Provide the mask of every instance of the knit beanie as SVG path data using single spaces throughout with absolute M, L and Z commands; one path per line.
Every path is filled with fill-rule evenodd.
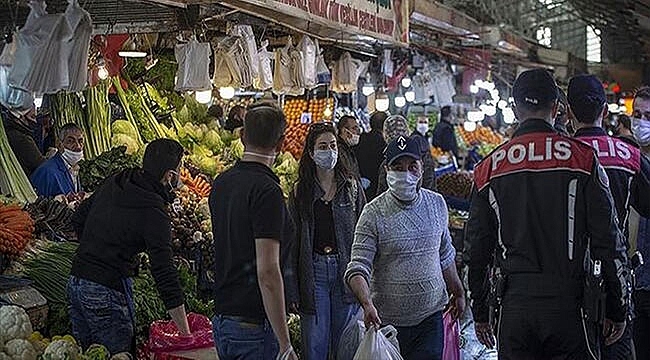
M 384 123 L 384 127 L 383 131 L 385 142 L 389 143 L 399 136 L 409 137 L 409 132 L 410 132 L 406 118 L 400 115 L 393 115 L 388 117 Z

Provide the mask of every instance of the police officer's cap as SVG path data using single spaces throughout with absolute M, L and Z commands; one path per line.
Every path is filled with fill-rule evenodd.
M 513 85 L 513 97 L 516 105 L 521 106 L 525 106 L 533 109 L 537 107 L 542 108 L 547 106 L 558 98 L 558 89 L 555 81 L 549 72 L 543 69 L 533 69 L 521 73 Z
M 384 155 L 385 155 L 386 164 L 390 166 L 396 160 L 402 157 L 409 157 L 417 160 L 421 159 L 420 145 L 415 137 L 411 137 L 399 136 L 396 138 L 387 145 Z
M 598 115 L 603 111 L 603 106 L 608 101 L 601 81 L 595 75 L 580 75 L 570 79 L 568 90 L 568 102 L 573 113 L 578 121 L 585 122 L 593 122 Z

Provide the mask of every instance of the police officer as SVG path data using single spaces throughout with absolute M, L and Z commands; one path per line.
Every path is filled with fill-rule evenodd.
M 620 139 L 608 136 L 601 124 L 608 113 L 607 100 L 601 81 L 593 75 L 581 75 L 571 79 L 568 91 L 568 101 L 574 117 L 574 125 L 576 129 L 575 137 L 593 147 L 600 161 L 608 176 L 611 191 L 618 216 L 620 230 L 627 234 L 629 206 L 633 206 L 642 217 L 650 217 L 650 161 L 642 156 L 639 149 Z M 632 326 L 628 324 L 623 336 L 620 340 L 604 349 L 604 359 L 618 359 L 623 360 L 632 358 Z M 630 243 L 626 241 L 626 249 Z
M 479 340 L 488 347 L 495 346 L 494 331 L 488 323 L 489 268 L 493 258 L 504 279 L 497 282 L 495 294 L 500 308 L 497 334 L 499 359 L 598 359 L 598 350 L 584 333 L 593 334 L 596 312 L 584 306 L 582 300 L 585 287 L 585 262 L 596 277 L 602 274 L 606 297 L 606 311 L 602 331 L 608 344 L 615 342 L 624 332 L 627 303 L 624 297 L 625 280 L 616 276 L 626 261 L 607 178 L 592 149 L 584 143 L 558 134 L 552 126 L 557 110 L 557 87 L 551 75 L 543 69 L 523 72 L 515 82 L 513 89 L 516 114 L 521 123 L 511 140 L 499 147 L 476 166 L 470 218 L 467 225 L 467 235 L 469 239 L 469 284 Z M 590 314 L 585 320 L 583 314 Z

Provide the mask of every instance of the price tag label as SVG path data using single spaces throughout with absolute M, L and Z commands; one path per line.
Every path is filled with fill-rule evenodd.
M 300 120 L 301 124 L 311 124 L 312 120 L 312 113 L 308 113 L 304 112 L 306 113 L 302 113 L 301 118 Z

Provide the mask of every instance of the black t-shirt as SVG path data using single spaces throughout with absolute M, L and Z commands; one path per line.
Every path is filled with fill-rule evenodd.
M 276 239 L 282 243 L 282 247 L 286 248 L 285 236 L 289 236 L 290 221 L 280 186 L 278 177 L 265 165 L 253 162 L 245 162 L 239 161 L 234 167 L 215 178 L 209 200 L 214 238 L 215 258 L 215 309 L 217 314 L 224 315 L 239 316 L 259 320 L 266 319 L 261 293 L 258 284 L 256 261 L 255 238 Z
M 337 246 L 334 228 L 334 222 L 331 202 L 326 202 L 319 198 L 314 204 L 314 216 L 315 220 L 314 237 L 314 252 L 321 254 L 333 254 L 337 253 Z M 330 249 L 330 252 L 325 251 L 326 247 Z

